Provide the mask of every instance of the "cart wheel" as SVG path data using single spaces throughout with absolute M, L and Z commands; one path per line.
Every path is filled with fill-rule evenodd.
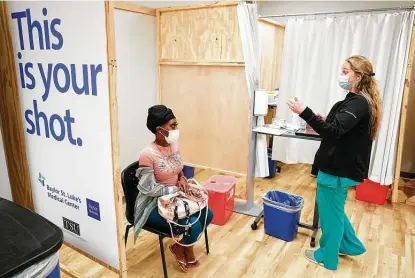
M 253 230 L 257 230 L 258 226 L 256 222 L 255 222 L 251 225 L 251 229 Z
M 314 248 L 316 246 L 315 239 L 312 239 L 310 243 L 310 246 Z

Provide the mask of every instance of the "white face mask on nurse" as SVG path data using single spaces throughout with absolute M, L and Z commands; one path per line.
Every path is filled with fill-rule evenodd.
M 353 92 L 355 92 L 355 84 L 360 81 L 361 77 L 354 72 L 351 68 L 351 65 L 347 62 L 342 65 L 342 68 L 341 73 L 338 78 L 339 86 L 345 90 Z

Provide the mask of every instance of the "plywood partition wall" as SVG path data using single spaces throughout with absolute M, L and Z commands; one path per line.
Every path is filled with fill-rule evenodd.
M 273 90 L 280 86 L 280 81 L 284 42 L 285 26 L 266 19 L 258 19 L 259 44 L 261 53 L 260 70 L 260 85 L 262 89 Z
M 168 106 L 172 108 L 178 119 L 181 135 L 180 145 L 182 154 L 186 162 L 212 168 L 217 168 L 232 172 L 245 173 L 248 165 L 248 122 L 249 110 L 248 95 L 244 67 L 202 66 L 175 66 L 163 65 L 161 69 L 163 83 L 164 101 Z
M 239 33 L 239 29 L 236 9 L 236 5 L 230 5 L 209 7 L 194 9 L 166 11 L 161 13 L 160 20 L 160 27 L 161 49 L 160 58 L 161 62 L 175 61 L 220 62 L 244 62 L 243 57 Z
M 212 5 L 193 7 L 164 9 L 158 10 L 159 68 L 159 83 L 160 99 L 162 103 L 172 108 L 178 119 L 181 132 L 180 146 L 184 161 L 188 164 L 243 174 L 247 173 L 248 157 L 249 110 L 249 99 L 247 91 L 247 85 L 237 17 L 236 3 L 220 3 Z
M 0 126 L 2 135 L 12 195 L 14 202 L 34 211 L 34 206 L 32 194 L 32 190 L 26 151 L 26 147 L 19 95 L 15 62 L 9 22 L 9 15 L 7 6 L 7 2 L 0 2 L 0 97 Z
M 403 146 L 402 163 L 401 172 L 407 174 L 411 175 L 415 173 L 415 145 L 412 138 L 415 138 L 415 70 L 411 70 L 410 85 L 408 93 L 407 111 L 403 142 Z
M 396 159 L 395 174 L 394 181 L 392 189 L 392 202 L 395 203 L 398 201 L 399 185 L 401 169 L 403 153 L 404 148 L 405 128 L 407 120 L 412 121 L 412 120 L 407 118 L 409 97 L 410 90 L 411 84 L 411 78 L 413 69 L 413 65 L 415 53 L 415 28 L 413 28 L 412 33 L 408 58 L 408 62 L 406 71 L 405 84 L 404 88 L 402 104 L 401 109 L 400 123 L 398 137 L 398 143 Z
M 273 90 L 280 87 L 280 80 L 282 64 L 283 51 L 285 30 L 285 26 L 267 19 L 259 19 L 258 24 L 259 42 L 261 59 L 260 64 L 260 88 L 268 90 Z M 265 118 L 265 123 L 270 125 L 273 117 L 276 117 L 276 108 L 269 108 L 268 114 Z M 271 137 L 272 136 L 267 136 L 267 142 Z

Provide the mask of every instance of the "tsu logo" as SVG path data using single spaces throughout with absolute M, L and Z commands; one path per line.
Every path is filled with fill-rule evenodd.
M 79 224 L 64 217 L 63 218 L 63 224 L 64 228 L 70 232 L 75 234 L 79 236 L 80 236 L 80 228 Z
M 38 179 L 39 183 L 43 186 L 45 186 L 45 178 L 40 172 L 39 175 Z

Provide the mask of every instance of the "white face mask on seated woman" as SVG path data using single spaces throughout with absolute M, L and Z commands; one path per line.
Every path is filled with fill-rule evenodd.
M 164 137 L 167 143 L 170 144 L 174 143 L 178 141 L 180 135 L 180 131 L 178 130 L 168 130 L 162 127 L 159 127 L 162 129 L 168 132 L 168 136 L 166 136 L 163 134 L 162 134 Z

